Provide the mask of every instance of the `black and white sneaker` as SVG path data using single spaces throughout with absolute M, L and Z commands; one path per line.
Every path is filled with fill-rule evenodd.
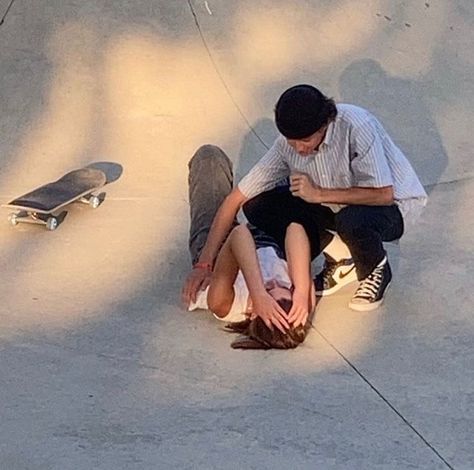
M 383 301 L 386 290 L 389 286 L 392 276 L 391 269 L 386 256 L 376 267 L 369 276 L 362 280 L 359 286 L 349 304 L 350 308 L 357 311 L 368 311 L 373 310 L 380 306 Z
M 316 276 L 314 280 L 316 292 L 316 295 L 321 296 L 327 296 L 334 293 L 346 285 L 357 280 L 357 276 L 355 266 L 352 258 L 343 259 L 337 262 L 331 257 L 325 254 L 326 262 L 325 266 L 322 272 Z

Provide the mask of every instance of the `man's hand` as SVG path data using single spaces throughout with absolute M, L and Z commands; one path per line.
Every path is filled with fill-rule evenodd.
M 322 189 L 318 186 L 314 185 L 308 176 L 308 175 L 301 173 L 295 173 L 290 176 L 290 190 L 293 196 L 298 197 L 309 203 L 322 203 Z
M 277 328 L 284 334 L 286 334 L 288 329 L 290 328 L 285 311 L 280 306 L 274 298 L 266 292 L 252 299 L 252 318 L 259 316 L 270 330 L 273 330 L 273 325 Z
M 196 301 L 197 294 L 199 290 L 205 290 L 208 285 L 209 285 L 212 272 L 208 269 L 202 268 L 194 268 L 188 276 L 183 287 L 182 292 L 182 299 L 183 303 L 187 306 L 192 302 Z
M 292 324 L 295 327 L 306 324 L 307 319 L 309 314 L 308 307 L 308 296 L 303 295 L 294 291 L 292 299 L 292 307 L 289 313 L 288 318 L 288 322 Z

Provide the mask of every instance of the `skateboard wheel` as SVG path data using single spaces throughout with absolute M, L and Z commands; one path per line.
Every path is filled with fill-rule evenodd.
M 55 230 L 57 228 L 58 224 L 58 222 L 56 218 L 54 217 L 49 217 L 46 222 L 46 228 L 51 231 Z
M 18 223 L 18 219 L 16 214 L 10 214 L 8 218 L 9 221 L 12 226 L 16 226 Z
M 99 206 L 101 202 L 98 196 L 93 196 L 89 199 L 89 203 L 91 207 L 95 209 L 95 208 L 99 207 Z

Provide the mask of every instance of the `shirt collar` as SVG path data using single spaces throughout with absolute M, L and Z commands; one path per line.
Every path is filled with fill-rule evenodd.
M 334 121 L 331 121 L 328 125 L 326 133 L 323 141 L 322 144 L 326 146 L 330 146 L 332 142 L 334 133 Z

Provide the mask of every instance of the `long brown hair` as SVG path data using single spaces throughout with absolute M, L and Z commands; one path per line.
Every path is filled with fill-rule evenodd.
M 235 349 L 291 349 L 296 347 L 304 341 L 310 326 L 309 320 L 305 325 L 300 325 L 297 327 L 292 327 L 284 334 L 274 327 L 273 330 L 269 329 L 260 317 L 258 317 L 252 320 L 248 319 L 235 323 L 230 323 L 226 325 L 226 330 L 231 332 L 238 333 L 241 335 L 231 343 L 231 347 Z M 279 299 L 277 302 L 287 314 L 291 311 L 292 303 L 291 299 Z

